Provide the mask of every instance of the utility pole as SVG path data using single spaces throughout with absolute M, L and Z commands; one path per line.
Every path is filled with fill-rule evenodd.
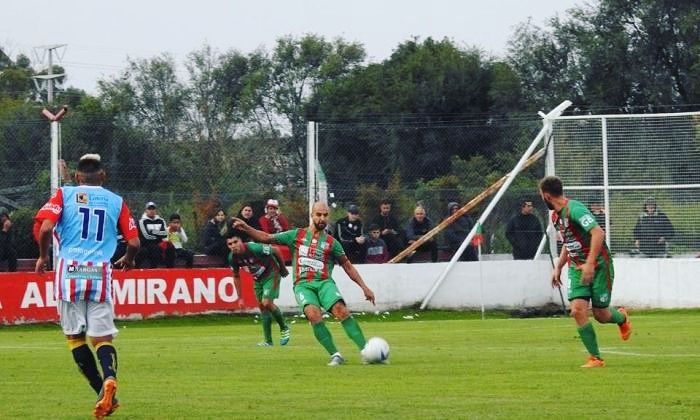
M 35 55 L 38 61 L 43 62 L 44 55 L 48 54 L 48 62 L 47 75 L 42 75 L 34 76 L 35 79 L 47 80 L 47 103 L 50 104 L 53 102 L 54 90 L 54 79 L 65 76 L 65 73 L 53 75 L 53 61 L 54 51 L 55 51 L 66 46 L 68 44 L 53 44 L 51 45 L 47 45 L 35 47 Z M 40 58 L 36 53 L 37 48 L 44 51 Z M 58 58 L 62 57 L 62 55 Z

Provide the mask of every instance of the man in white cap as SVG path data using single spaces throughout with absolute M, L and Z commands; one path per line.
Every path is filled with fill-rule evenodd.
M 279 202 L 275 199 L 269 199 L 266 204 L 265 214 L 259 218 L 259 223 L 262 231 L 272 234 L 289 230 L 289 224 L 286 218 L 279 210 Z

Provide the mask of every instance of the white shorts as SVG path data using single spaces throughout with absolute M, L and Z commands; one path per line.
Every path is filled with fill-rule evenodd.
M 113 306 L 111 302 L 98 302 L 81 300 L 77 302 L 71 302 L 60 300 L 58 303 L 58 311 L 60 318 L 60 322 L 64 335 L 77 335 L 85 333 L 89 337 L 102 337 L 110 335 L 115 336 L 119 330 L 115 327 L 114 320 Z

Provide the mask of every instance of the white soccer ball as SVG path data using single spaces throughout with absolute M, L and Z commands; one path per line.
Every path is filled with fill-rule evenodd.
M 381 363 L 386 363 L 389 357 L 390 349 L 388 342 L 380 337 L 371 337 L 366 343 L 365 347 L 361 351 L 361 356 L 363 361 L 370 364 Z

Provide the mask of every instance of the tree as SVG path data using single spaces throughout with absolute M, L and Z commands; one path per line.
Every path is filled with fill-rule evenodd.
M 542 30 L 528 22 L 519 26 L 510 42 L 509 56 L 511 64 L 521 78 L 525 97 L 536 108 L 551 108 L 564 99 L 571 99 L 578 108 L 599 107 L 615 107 L 622 111 L 635 107 L 655 107 L 663 105 L 683 105 L 697 103 L 700 98 L 698 83 L 700 79 L 700 9 L 696 1 L 614 0 L 601 0 L 597 7 L 582 6 L 569 10 L 567 18 L 554 17 L 549 22 L 550 30 Z

